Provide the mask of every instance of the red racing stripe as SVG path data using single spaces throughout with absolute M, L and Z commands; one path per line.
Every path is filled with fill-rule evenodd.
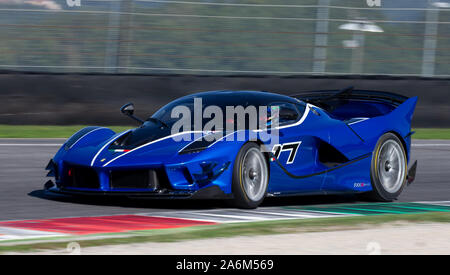
M 0 226 L 24 229 L 36 230 L 50 232 L 55 232 L 67 234 L 85 235 L 86 234 L 113 233 L 140 230 L 163 229 L 216 224 L 213 222 L 207 222 L 190 220 L 186 219 L 172 218 L 154 217 L 134 215 L 120 215 L 116 216 L 82 217 L 52 219 L 32 220 L 0 222 Z

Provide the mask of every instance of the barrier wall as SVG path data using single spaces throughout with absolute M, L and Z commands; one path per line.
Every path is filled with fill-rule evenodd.
M 56 124 L 129 125 L 134 122 L 120 114 L 119 109 L 124 103 L 135 102 L 137 116 L 147 117 L 163 105 L 178 97 L 195 92 L 211 90 L 262 90 L 286 94 L 291 94 L 303 91 L 327 89 L 338 89 L 349 86 L 359 89 L 390 91 L 410 97 L 419 95 L 419 101 L 413 121 L 413 127 L 450 127 L 450 79 L 407 78 L 387 77 L 312 77 L 300 76 L 296 77 L 220 76 L 163 75 L 101 75 L 79 74 L 44 74 L 10 73 L 0 73 L 0 124 L 36 124 L 51 125 Z

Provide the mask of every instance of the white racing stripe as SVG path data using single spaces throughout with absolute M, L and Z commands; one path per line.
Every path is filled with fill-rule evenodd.
M 69 149 L 73 148 L 77 143 L 85 137 L 93 132 L 98 131 L 96 130 L 106 129 L 108 128 L 103 127 L 99 127 L 97 128 L 96 128 L 86 133 L 81 137 L 74 143 L 69 147 Z M 74 136 L 76 134 L 75 132 Z
M 132 130 L 129 130 L 122 133 L 117 136 L 114 135 L 113 137 L 108 140 L 105 144 L 96 154 L 92 160 L 90 166 L 94 166 L 92 165 L 94 164 L 96 159 L 101 152 L 109 145 L 115 140 L 126 134 Z
M 0 143 L 0 146 L 7 147 L 22 147 L 20 146 L 27 147 L 54 147 L 61 146 L 65 143 Z M 450 143 L 422 143 L 416 144 L 418 143 L 410 145 L 413 147 L 450 147 Z M 235 133 L 237 132 L 233 132 L 233 133 L 227 135 L 222 138 L 223 139 L 227 136 Z M 98 153 L 102 151 L 101 149 Z M 156 140 L 159 141 L 161 140 Z M 145 144 L 148 145 L 150 144 Z
M 254 132 L 261 132 L 266 131 L 269 129 L 273 130 L 277 130 L 282 129 L 289 128 L 301 125 L 306 119 L 309 113 L 311 108 L 316 106 L 313 105 L 308 103 L 302 116 L 299 121 L 295 122 L 295 123 L 283 126 L 276 126 L 278 127 L 264 129 L 254 130 Z
M 61 146 L 64 144 L 62 143 L 0 143 L 0 146 L 8 147 L 18 147 L 22 146 L 27 147 L 27 146 L 44 147 L 50 147 Z M 441 143 L 443 144 L 435 143 L 437 144 L 412 144 L 412 147 L 450 147 L 450 143 L 446 144 Z
M 111 163 L 112 162 L 126 155 L 142 148 L 161 141 L 178 136 L 185 134 L 197 134 L 204 133 L 204 131 L 185 131 L 187 132 L 182 132 L 168 136 L 149 142 L 131 150 L 114 158 L 102 166 L 105 167 Z M 91 167 L 94 161 L 93 159 Z M 102 148 L 99 152 L 104 149 Z
M 206 136 L 204 135 L 202 135 L 202 136 L 196 139 L 195 139 L 191 142 L 186 145 L 179 150 L 178 152 L 181 152 L 182 151 L 190 145 L 199 140 L 203 138 L 204 137 Z

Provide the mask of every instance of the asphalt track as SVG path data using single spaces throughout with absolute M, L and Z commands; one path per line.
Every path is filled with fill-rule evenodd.
M 224 203 L 216 201 L 156 200 L 145 200 L 109 198 L 99 199 L 84 199 L 55 195 L 49 195 L 42 191 L 42 186 L 46 180 L 44 167 L 63 141 L 62 139 L 0 139 L 0 221 L 11 220 L 36 219 L 123 214 L 146 213 L 180 212 L 184 210 L 202 210 L 227 207 Z M 415 182 L 405 190 L 398 200 L 402 202 L 429 201 L 445 201 L 450 200 L 450 141 L 438 140 L 414 140 L 411 159 L 417 159 L 419 163 Z M 356 196 L 303 196 L 305 197 L 281 198 L 273 198 L 267 199 L 261 208 L 275 206 L 310 205 L 360 202 Z

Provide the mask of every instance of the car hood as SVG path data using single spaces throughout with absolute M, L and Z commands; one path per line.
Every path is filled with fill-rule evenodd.
M 91 166 L 100 168 L 103 167 L 127 166 L 152 165 L 158 166 L 171 161 L 176 157 L 188 160 L 193 157 L 192 154 L 179 155 L 179 151 L 200 137 L 205 135 L 201 132 L 185 132 L 172 135 L 168 130 L 160 128 L 148 127 L 146 128 L 139 128 L 110 136 L 104 136 L 103 141 L 98 142 L 99 137 L 95 137 L 96 134 L 86 137 L 69 150 L 65 150 L 63 146 L 57 155 L 57 160 L 62 160 L 75 165 Z
M 171 135 L 171 129 L 163 125 L 158 125 L 155 123 L 148 123 L 146 122 L 140 127 L 132 130 L 116 139 L 110 146 L 110 149 L 123 149 L 130 150 L 138 147 L 150 142 L 166 137 Z

